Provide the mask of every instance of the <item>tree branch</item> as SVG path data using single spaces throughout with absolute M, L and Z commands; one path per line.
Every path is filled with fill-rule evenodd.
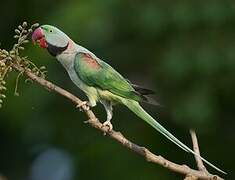
M 89 120 L 87 121 L 89 125 L 99 130 L 108 135 L 113 139 L 128 149 L 142 156 L 146 159 L 146 161 L 161 165 L 162 166 L 174 172 L 179 173 L 183 175 L 192 176 L 200 179 L 213 180 L 222 180 L 222 178 L 216 175 L 211 174 L 209 173 L 205 174 L 204 172 L 192 169 L 185 165 L 180 165 L 170 161 L 160 156 L 153 154 L 151 151 L 144 147 L 142 147 L 130 141 L 126 138 L 119 132 L 113 131 L 115 130 L 109 131 L 108 127 L 102 126 L 102 124 L 96 117 L 92 110 L 88 110 L 86 105 L 81 104 L 84 102 L 74 95 L 63 89 L 48 81 L 44 79 L 39 77 L 33 73 L 22 67 L 18 64 L 12 64 L 12 68 L 19 72 L 23 72 L 26 76 L 42 86 L 43 87 L 50 91 L 53 91 L 65 97 L 77 105 L 81 105 L 81 107 L 86 114 Z

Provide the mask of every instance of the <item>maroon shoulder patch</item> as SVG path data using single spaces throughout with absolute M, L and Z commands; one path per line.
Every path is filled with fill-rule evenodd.
M 90 54 L 86 53 L 82 53 L 82 56 L 87 64 L 92 68 L 94 69 L 98 69 L 102 66 L 97 62 L 97 60 L 93 58 Z

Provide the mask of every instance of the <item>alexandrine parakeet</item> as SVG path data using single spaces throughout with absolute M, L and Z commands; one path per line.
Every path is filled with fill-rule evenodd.
M 118 103 L 124 105 L 158 131 L 171 141 L 184 150 L 195 155 L 200 157 L 207 164 L 220 172 L 225 173 L 225 172 L 215 166 L 197 154 L 179 140 L 162 126 L 141 107 L 140 102 L 148 102 L 148 95 L 153 93 L 152 91 L 132 84 L 115 70 L 115 69 L 85 48 L 77 44 L 72 40 L 63 32 L 54 26 L 48 25 L 42 25 L 33 32 L 32 40 L 40 45 L 40 47 L 48 50 L 51 55 L 56 57 L 59 62 L 63 65 L 74 84 L 85 93 L 89 100 L 87 104 L 92 107 L 96 106 L 97 102 L 99 102 L 103 104 L 107 113 L 107 121 L 105 121 L 103 125 L 108 126 L 111 131 L 112 127 L 111 120 L 113 115 L 112 110 L 113 105 Z

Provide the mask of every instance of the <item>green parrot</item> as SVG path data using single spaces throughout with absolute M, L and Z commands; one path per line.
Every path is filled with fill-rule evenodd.
M 108 126 L 111 131 L 113 127 L 111 121 L 113 114 L 113 105 L 118 104 L 123 104 L 138 116 L 182 149 L 199 157 L 210 166 L 222 173 L 226 174 L 226 173 L 196 153 L 184 144 L 162 126 L 141 107 L 140 102 L 152 103 L 149 100 L 148 95 L 153 94 L 153 91 L 132 84 L 108 64 L 100 59 L 87 49 L 77 44 L 72 40 L 63 32 L 54 26 L 48 25 L 42 25 L 33 32 L 32 37 L 33 42 L 39 44 L 41 48 L 46 48 L 51 55 L 56 57 L 66 70 L 73 83 L 85 93 L 89 100 L 90 101 L 84 103 L 91 107 L 96 106 L 97 102 L 102 103 L 107 113 L 107 119 L 103 124 L 104 126 Z

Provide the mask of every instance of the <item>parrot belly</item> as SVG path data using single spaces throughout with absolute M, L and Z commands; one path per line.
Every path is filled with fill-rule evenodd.
M 76 86 L 82 90 L 87 96 L 89 100 L 90 104 L 92 107 L 96 106 L 96 102 L 100 101 L 99 100 L 99 95 L 97 89 L 93 87 L 87 85 L 83 82 L 82 81 L 77 75 L 75 71 L 76 70 L 72 70 L 68 71 L 68 73 L 70 77 L 70 78 Z

